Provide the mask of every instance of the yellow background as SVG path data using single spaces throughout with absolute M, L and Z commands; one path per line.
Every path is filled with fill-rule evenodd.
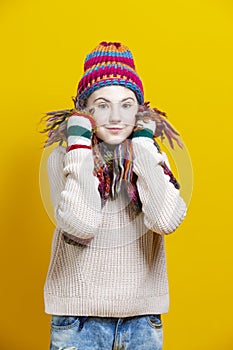
M 75 94 L 77 83 L 81 76 L 84 56 L 101 41 L 120 41 L 127 45 L 133 52 L 138 72 L 144 83 L 146 100 L 167 113 L 172 124 L 179 130 L 189 152 L 192 162 L 194 177 L 194 188 L 187 218 L 176 232 L 166 238 L 167 254 L 171 301 L 170 312 L 163 317 L 164 327 L 164 350 L 233 350 L 233 344 L 233 289 L 232 270 L 233 262 L 232 197 L 232 156 L 231 143 L 233 102 L 232 95 L 232 2 L 226 0 L 178 1 L 128 1 L 106 2 L 90 1 L 6 0 L 0 2 L 1 64 L 0 100 L 1 104 L 1 226 L 0 282 L 1 318 L 0 348 L 4 350 L 49 349 L 49 316 L 44 314 L 43 297 L 43 286 L 49 262 L 51 242 L 54 227 L 46 212 L 41 199 L 39 183 L 39 170 L 45 136 L 38 132 L 38 122 L 46 111 L 72 107 L 71 97 Z

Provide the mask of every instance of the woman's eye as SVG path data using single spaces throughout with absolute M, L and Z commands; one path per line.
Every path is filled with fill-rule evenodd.
M 104 103 L 102 103 L 98 105 L 98 108 L 101 109 L 107 109 L 109 107 L 108 104 Z
M 131 107 L 133 105 L 130 103 L 124 103 L 123 105 L 122 103 L 122 108 L 127 109 Z

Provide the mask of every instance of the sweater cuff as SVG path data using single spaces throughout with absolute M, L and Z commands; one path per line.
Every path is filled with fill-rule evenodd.
M 74 149 L 82 148 L 87 149 L 91 149 L 91 146 L 79 144 L 74 144 L 66 147 L 66 152 L 68 152 Z
M 84 165 L 85 165 L 85 169 L 90 168 L 90 173 L 92 173 L 94 168 L 93 156 L 92 155 L 91 148 L 89 147 L 81 147 L 81 145 L 73 145 L 72 151 L 67 151 L 64 157 L 64 168 L 63 166 L 64 175 L 66 176 L 70 173 L 78 174 Z

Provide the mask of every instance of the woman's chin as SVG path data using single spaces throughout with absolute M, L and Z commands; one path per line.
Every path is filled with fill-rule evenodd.
M 131 134 L 132 130 L 124 130 L 124 132 L 120 132 L 115 134 L 110 132 L 109 133 L 107 132 L 98 133 L 97 131 L 96 135 L 97 137 L 102 140 L 106 143 L 110 145 L 111 145 L 115 146 L 125 141 L 130 134 Z
M 110 137 L 112 138 L 102 138 L 102 141 L 111 146 L 115 146 L 123 142 L 124 142 L 125 138 L 120 138 L 118 137 L 114 138 Z

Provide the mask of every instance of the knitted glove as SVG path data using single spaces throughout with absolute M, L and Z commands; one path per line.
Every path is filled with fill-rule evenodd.
M 134 139 L 138 137 L 144 137 L 153 142 L 153 138 L 156 128 L 156 122 L 150 119 L 138 119 L 136 123 L 136 126 L 133 133 L 132 138 Z
M 72 113 L 67 122 L 67 147 L 66 151 L 68 152 L 72 150 L 72 149 L 83 148 L 91 149 L 91 140 L 92 130 L 94 127 L 94 120 L 90 115 L 85 113 L 86 112 L 77 112 L 79 111 Z

